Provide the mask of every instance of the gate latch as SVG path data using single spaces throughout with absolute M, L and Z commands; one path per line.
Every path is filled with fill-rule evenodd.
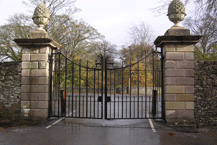
M 97 101 L 100 102 L 104 101 L 102 100 L 102 96 L 98 96 L 98 97 Z
M 111 102 L 111 97 L 109 96 L 107 96 L 106 100 L 107 102 Z

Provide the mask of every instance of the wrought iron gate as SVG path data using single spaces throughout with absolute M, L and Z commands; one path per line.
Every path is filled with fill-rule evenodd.
M 162 85 L 163 81 L 162 76 L 162 71 L 163 59 L 160 52 L 153 50 L 143 58 L 137 61 L 123 62 L 120 64 L 115 64 L 110 62 L 108 57 L 104 56 L 100 56 L 98 61 L 92 66 L 89 62 L 85 62 L 81 60 L 72 60 L 68 58 L 62 53 L 59 51 L 52 54 L 50 64 L 50 90 L 49 113 L 50 117 L 61 117 L 77 118 L 106 119 L 140 119 L 155 118 L 164 119 L 164 101 Z

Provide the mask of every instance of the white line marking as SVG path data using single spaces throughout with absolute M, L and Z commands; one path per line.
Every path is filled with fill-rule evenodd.
M 155 129 L 152 121 L 149 117 L 149 115 L 146 111 L 147 115 L 147 116 L 149 119 L 148 118 L 149 122 L 149 123 L 151 127 L 153 132 L 157 132 L 156 131 Z
M 66 118 L 64 117 L 58 120 L 52 124 L 46 127 L 45 129 L 47 129 L 51 127 L 64 119 Z
M 62 118 L 58 120 L 52 124 L 46 127 L 45 129 L 47 129 L 51 127 L 61 121 L 65 119 L 65 117 Z M 66 115 L 67 117 L 71 115 L 72 113 L 73 112 L 69 113 L 70 114 Z M 75 110 L 74 110 L 73 113 L 77 111 Z

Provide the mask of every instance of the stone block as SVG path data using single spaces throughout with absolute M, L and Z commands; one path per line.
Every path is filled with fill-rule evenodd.
M 48 47 L 43 47 L 45 48 L 40 48 L 40 53 L 43 53 L 50 54 L 50 48 Z
M 165 68 L 175 68 L 176 66 L 176 65 L 175 61 L 166 61 L 165 64 Z
M 185 108 L 184 102 L 165 102 L 165 106 L 166 110 L 184 110 Z
M 38 99 L 38 101 L 48 101 L 49 99 L 49 93 L 37 93 Z
M 176 47 L 177 51 L 178 52 L 194 52 L 194 45 L 177 45 L 177 49 Z
M 21 96 L 20 100 L 21 98 L 21 101 L 30 101 L 30 94 L 28 93 L 22 93 Z
M 165 94 L 165 101 L 170 102 L 175 102 L 176 100 L 176 94 Z
M 185 93 L 189 94 L 193 94 L 194 92 L 194 86 L 186 86 L 185 89 Z
M 49 63 L 45 61 L 40 61 L 39 64 L 39 69 L 48 69 L 49 65 Z
M 171 45 L 166 45 L 164 48 L 166 52 L 175 52 L 175 45 L 173 44 L 169 44 Z
M 49 83 L 49 78 L 47 77 L 38 77 L 38 84 L 41 85 L 48 85 Z
M 28 34 L 28 38 L 32 39 L 38 39 L 38 41 L 38 43 L 45 43 L 44 39 L 46 38 L 50 38 L 49 34 L 46 32 L 42 30 L 34 30 L 36 31 L 32 31 L 32 32 Z M 41 38 L 43 39 L 39 39 L 37 38 Z
M 182 52 L 166 52 L 165 60 L 184 60 L 184 53 Z
M 31 70 L 31 76 L 38 77 L 48 77 L 49 75 L 49 71 L 46 69 L 35 69 Z
M 21 82 L 22 85 L 37 85 L 38 83 L 38 78 L 36 77 L 22 77 Z
M 194 102 L 185 102 L 185 109 L 190 110 L 194 110 Z
M 188 68 L 186 69 L 192 68 L 193 70 L 194 66 L 194 61 L 177 61 L 177 68 Z
M 194 60 L 194 53 L 193 52 L 191 53 L 185 53 L 185 59 L 188 60 Z
M 48 59 L 48 54 L 31 54 L 31 61 L 47 61 Z
M 30 85 L 22 85 L 21 88 L 21 93 L 26 93 L 30 92 Z
M 21 101 L 48 101 L 49 99 L 49 93 L 22 93 L 21 96 Z
M 173 36 L 189 36 L 190 34 L 190 30 L 188 29 L 176 29 L 170 28 L 172 29 L 168 29 L 165 34 L 166 37 L 168 35 Z
M 31 109 L 21 109 L 21 113 L 25 116 L 27 117 L 30 110 Z
M 176 77 L 166 77 L 165 80 L 165 85 L 169 85 L 176 84 Z
M 37 69 L 38 67 L 38 62 L 22 62 L 22 69 L 29 69 L 27 68 L 31 69 L 32 68 L 33 69 Z
M 185 86 L 165 86 L 165 94 L 178 94 L 185 93 Z
M 29 83 L 32 85 L 37 85 L 38 83 L 38 78 L 36 77 L 30 77 L 29 79 Z
M 28 69 L 22 69 L 21 74 L 22 77 L 26 77 L 30 76 L 30 70 Z
M 29 77 L 22 77 L 21 80 L 21 85 L 28 85 L 29 83 Z
M 30 101 L 21 101 L 21 109 L 29 109 L 30 107 Z
M 194 100 L 194 94 L 178 94 L 176 95 L 177 97 L 177 101 L 184 102 L 190 102 L 188 101 L 193 102 Z
M 30 104 L 30 108 L 33 109 L 47 109 L 48 107 L 48 101 L 31 101 Z
M 29 92 L 34 93 L 48 93 L 49 91 L 49 86 L 47 85 L 22 85 L 21 88 L 21 93 L 31 93 Z
M 165 111 L 166 115 L 166 118 L 176 118 L 176 111 L 174 110 L 167 110 Z
M 30 61 L 30 54 L 22 54 L 22 62 L 26 61 Z
M 185 76 L 185 69 L 166 69 L 165 72 L 165 76 L 167 77 L 171 76 L 172 77 L 180 77 Z
M 35 54 L 39 53 L 39 49 L 37 48 L 24 48 L 22 51 L 23 54 Z
M 21 101 L 37 101 L 38 99 L 37 94 L 29 93 L 22 93 L 21 96 Z
M 31 88 L 31 92 L 34 93 L 48 93 L 49 91 L 49 86 L 47 85 L 32 85 Z
M 31 109 L 31 110 L 33 114 L 33 116 L 37 117 L 48 118 L 48 109 Z
M 194 75 L 195 71 L 192 69 L 188 69 L 190 70 L 185 70 L 185 76 L 190 77 L 194 77 Z
M 177 78 L 176 79 L 176 84 L 179 85 L 194 85 L 194 78 L 192 77 L 179 77 Z
M 194 111 L 192 110 L 176 110 L 177 118 L 178 118 L 182 119 L 180 118 L 185 119 L 190 119 L 188 118 L 193 119 L 194 117 Z
M 36 113 L 34 115 L 38 117 L 48 118 L 48 109 L 31 109 Z

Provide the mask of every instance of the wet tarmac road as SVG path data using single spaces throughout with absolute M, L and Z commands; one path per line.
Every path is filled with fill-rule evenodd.
M 216 145 L 217 142 L 216 137 L 217 133 L 217 129 L 198 129 L 199 133 L 194 133 L 180 132 L 173 128 L 168 127 L 161 123 L 153 122 L 156 132 L 153 132 L 150 125 L 149 120 L 145 119 L 131 120 L 104 120 L 82 119 L 64 119 L 56 124 L 47 129 L 44 129 L 51 124 L 57 121 L 57 119 L 52 119 L 38 126 L 26 127 L 14 127 L 2 130 L 0 130 L 0 144 L 3 145 L 161 145 L 159 144 L 166 145 Z

